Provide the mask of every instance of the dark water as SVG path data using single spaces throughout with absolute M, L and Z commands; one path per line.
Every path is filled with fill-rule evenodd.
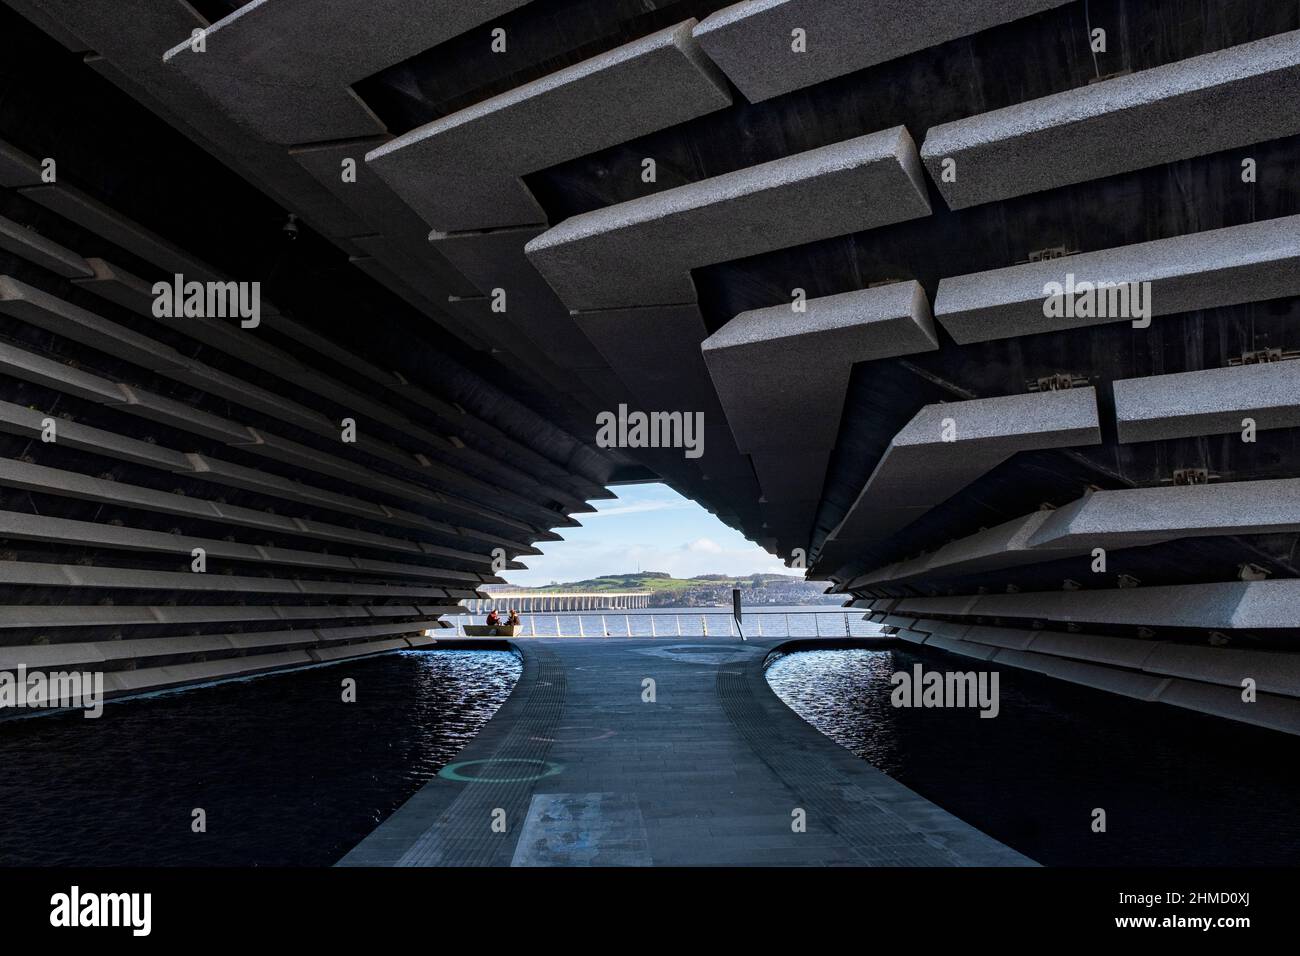
M 1010 669 L 1000 669 L 1000 713 L 995 719 L 980 718 L 976 709 L 892 707 L 890 675 L 920 662 L 929 670 L 979 671 L 983 663 L 934 652 L 843 650 L 799 652 L 778 659 L 766 672 L 770 685 L 788 705 L 828 736 L 920 794 L 1031 858 L 1048 865 L 1295 865 L 1300 862 L 1300 738 L 1108 694 Z M 1091 832 L 1093 808 L 1106 810 L 1106 833 Z
M 455 756 L 505 700 L 522 670 L 518 657 L 505 651 L 414 651 L 109 704 L 98 721 L 74 714 L 0 721 L 0 865 L 332 865 Z M 207 833 L 192 833 L 193 809 L 206 810 Z M 342 703 L 342 680 L 356 680 L 356 703 Z

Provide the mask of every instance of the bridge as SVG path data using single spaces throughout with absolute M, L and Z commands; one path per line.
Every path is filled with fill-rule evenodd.
M 468 600 L 462 603 L 473 613 L 480 614 L 492 609 L 500 610 L 513 608 L 522 612 L 566 612 L 592 610 L 627 610 L 648 608 L 652 592 L 644 591 L 610 592 L 534 592 L 530 591 L 506 592 L 493 590 L 485 592 L 486 597 Z

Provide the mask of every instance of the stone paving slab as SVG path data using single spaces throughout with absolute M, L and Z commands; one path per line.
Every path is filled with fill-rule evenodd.
M 523 675 L 509 699 L 459 757 L 339 862 L 345 866 L 727 865 L 1020 866 L 1034 863 L 901 785 L 816 731 L 776 697 L 763 676 L 763 660 L 783 639 L 572 639 L 526 639 L 513 642 L 524 659 Z M 800 809 L 806 816 L 806 831 L 796 833 L 792 824 Z

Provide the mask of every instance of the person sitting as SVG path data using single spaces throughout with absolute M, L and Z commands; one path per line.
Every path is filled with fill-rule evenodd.
M 520 626 L 521 622 L 518 612 L 514 609 L 510 609 L 508 618 L 505 625 L 512 627 L 516 627 Z
M 488 615 L 485 622 L 488 627 L 495 628 L 501 625 L 501 619 L 496 609 L 494 607 Z

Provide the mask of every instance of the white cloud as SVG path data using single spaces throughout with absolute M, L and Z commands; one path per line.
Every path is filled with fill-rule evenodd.
M 600 517 L 615 516 L 650 512 L 665 511 L 687 510 L 696 506 L 692 502 L 686 501 L 677 502 L 671 501 L 647 501 L 602 508 L 598 505 L 598 511 L 589 513 L 581 513 L 576 516 L 581 522 Z
M 724 549 L 718 543 L 707 537 L 702 537 L 681 546 L 686 550 L 697 553 L 722 554 Z

